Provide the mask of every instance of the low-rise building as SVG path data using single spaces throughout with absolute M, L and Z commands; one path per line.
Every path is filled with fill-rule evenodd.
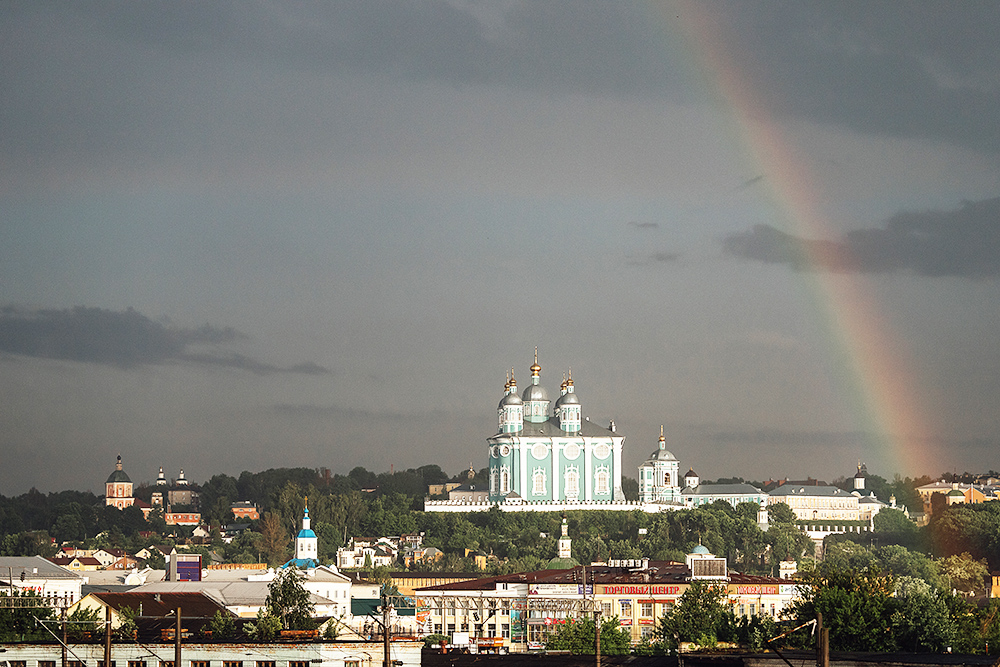
M 0 557 L 0 589 L 7 588 L 32 591 L 44 597 L 58 598 L 67 601 L 67 605 L 77 601 L 82 597 L 82 587 L 86 581 L 84 576 L 59 566 L 40 556 L 17 557 Z
M 246 520 L 255 520 L 259 519 L 259 511 L 257 505 L 249 501 L 237 501 L 230 504 L 230 509 L 237 521 Z
M 483 578 L 416 589 L 415 593 L 422 607 L 428 611 L 421 629 L 424 634 L 466 632 L 476 637 L 502 637 L 506 645 L 541 645 L 551 628 L 568 618 L 591 615 L 597 610 L 603 617 L 617 617 L 621 626 L 628 629 L 635 643 L 652 634 L 657 619 L 669 610 L 693 581 L 702 580 L 724 588 L 729 602 L 736 613 L 743 616 L 767 615 L 775 617 L 797 596 L 797 585 L 790 581 L 726 571 L 725 560 L 712 556 L 702 546 L 689 556 L 686 563 L 647 560 L 617 561 L 557 570 L 544 570 Z

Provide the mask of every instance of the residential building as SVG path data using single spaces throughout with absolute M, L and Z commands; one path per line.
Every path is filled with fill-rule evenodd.
M 259 512 L 257 506 L 249 501 L 238 501 L 231 504 L 230 508 L 237 522 L 241 520 L 255 520 L 259 519 Z

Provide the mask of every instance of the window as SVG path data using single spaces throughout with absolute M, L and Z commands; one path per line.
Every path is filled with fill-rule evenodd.
M 361 667 L 361 661 L 357 659 L 345 659 L 344 663 L 344 667 Z
M 437 634 L 441 634 L 442 630 L 442 624 L 440 623 L 435 623 L 433 627 L 434 627 L 434 633 Z
M 67 662 L 67 666 L 70 667 L 83 667 L 83 662 L 78 660 L 68 660 Z
M 243 665 L 242 661 L 223 661 L 223 667 L 243 667 Z
M 309 661 L 289 661 L 289 667 L 309 667 Z
M 128 660 L 128 667 L 146 667 L 145 661 L 137 660 Z M 54 667 L 54 661 L 48 663 L 43 666 L 43 661 L 39 661 L 39 667 Z
M 567 497 L 574 498 L 579 495 L 579 474 L 575 468 L 568 468 L 565 473 L 565 494 Z
M 603 602 L 602 605 L 602 615 L 609 618 L 612 614 L 612 604 L 609 602 Z
M 621 611 L 620 616 L 624 618 L 631 618 L 632 614 L 632 606 L 631 601 L 627 600 L 620 600 L 620 607 Z
M 750 615 L 753 616 L 756 614 L 756 605 L 754 604 L 750 604 L 749 607 Z
M 596 493 L 601 494 L 607 494 L 609 491 L 609 474 L 606 468 L 601 467 L 596 473 L 595 478 Z
M 506 493 L 510 491 L 510 474 L 508 466 L 502 466 L 500 472 L 500 493 Z
M 533 495 L 545 495 L 545 482 L 546 482 L 544 469 L 536 468 L 532 475 L 533 485 L 532 491 Z
M 497 494 L 498 484 L 498 477 L 497 470 L 493 467 L 490 471 L 490 481 L 489 479 L 490 487 L 490 492 L 495 495 Z
M 642 602 L 640 609 L 640 615 L 643 617 L 653 617 L 653 602 Z
M 276 661 L 256 661 L 256 667 L 276 667 Z
M 447 633 L 450 637 L 455 631 L 455 627 L 456 627 L 454 623 L 451 623 L 447 624 Z
M 55 663 L 56 664 L 54 660 L 39 660 L 37 663 L 38 667 L 55 667 Z
M 651 638 L 655 629 L 655 626 L 642 626 L 640 631 L 642 639 Z
M 510 633 L 510 624 L 501 624 L 501 636 L 504 638 L 510 638 L 511 634 Z
M 161 666 L 159 667 L 174 667 L 174 662 L 172 661 L 160 661 L 159 665 Z
M 191 661 L 191 664 L 190 662 L 191 667 L 210 667 L 210 661 Z
M 15 664 L 16 661 L 10 661 L 10 667 L 26 667 L 23 663 L 19 665 Z M 98 660 L 97 663 L 98 667 L 105 667 L 105 662 L 102 660 Z M 116 662 L 111 660 L 110 667 L 116 667 Z

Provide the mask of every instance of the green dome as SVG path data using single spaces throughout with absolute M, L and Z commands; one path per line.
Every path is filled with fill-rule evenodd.
M 107 480 L 107 483 L 131 483 L 131 480 L 125 472 L 121 470 L 115 470 L 109 477 Z
M 131 481 L 127 474 L 123 470 L 122 459 L 120 454 L 117 459 L 116 468 L 109 477 L 106 483 L 110 484 L 113 483 L 131 483 Z
M 547 569 L 571 569 L 580 565 L 579 562 L 572 558 L 562 558 L 556 557 L 549 561 L 546 566 Z

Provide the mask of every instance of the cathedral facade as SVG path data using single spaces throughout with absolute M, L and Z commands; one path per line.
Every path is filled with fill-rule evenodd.
M 617 432 L 612 421 L 606 429 L 583 418 L 580 398 L 576 393 L 571 373 L 563 382 L 558 397 L 553 403 L 541 383 L 541 372 L 536 353 L 528 386 L 520 393 L 514 374 L 510 374 L 498 407 L 498 432 L 487 439 L 489 471 L 489 503 L 512 509 L 519 505 L 536 506 L 588 506 L 625 502 L 621 487 L 623 435 Z

